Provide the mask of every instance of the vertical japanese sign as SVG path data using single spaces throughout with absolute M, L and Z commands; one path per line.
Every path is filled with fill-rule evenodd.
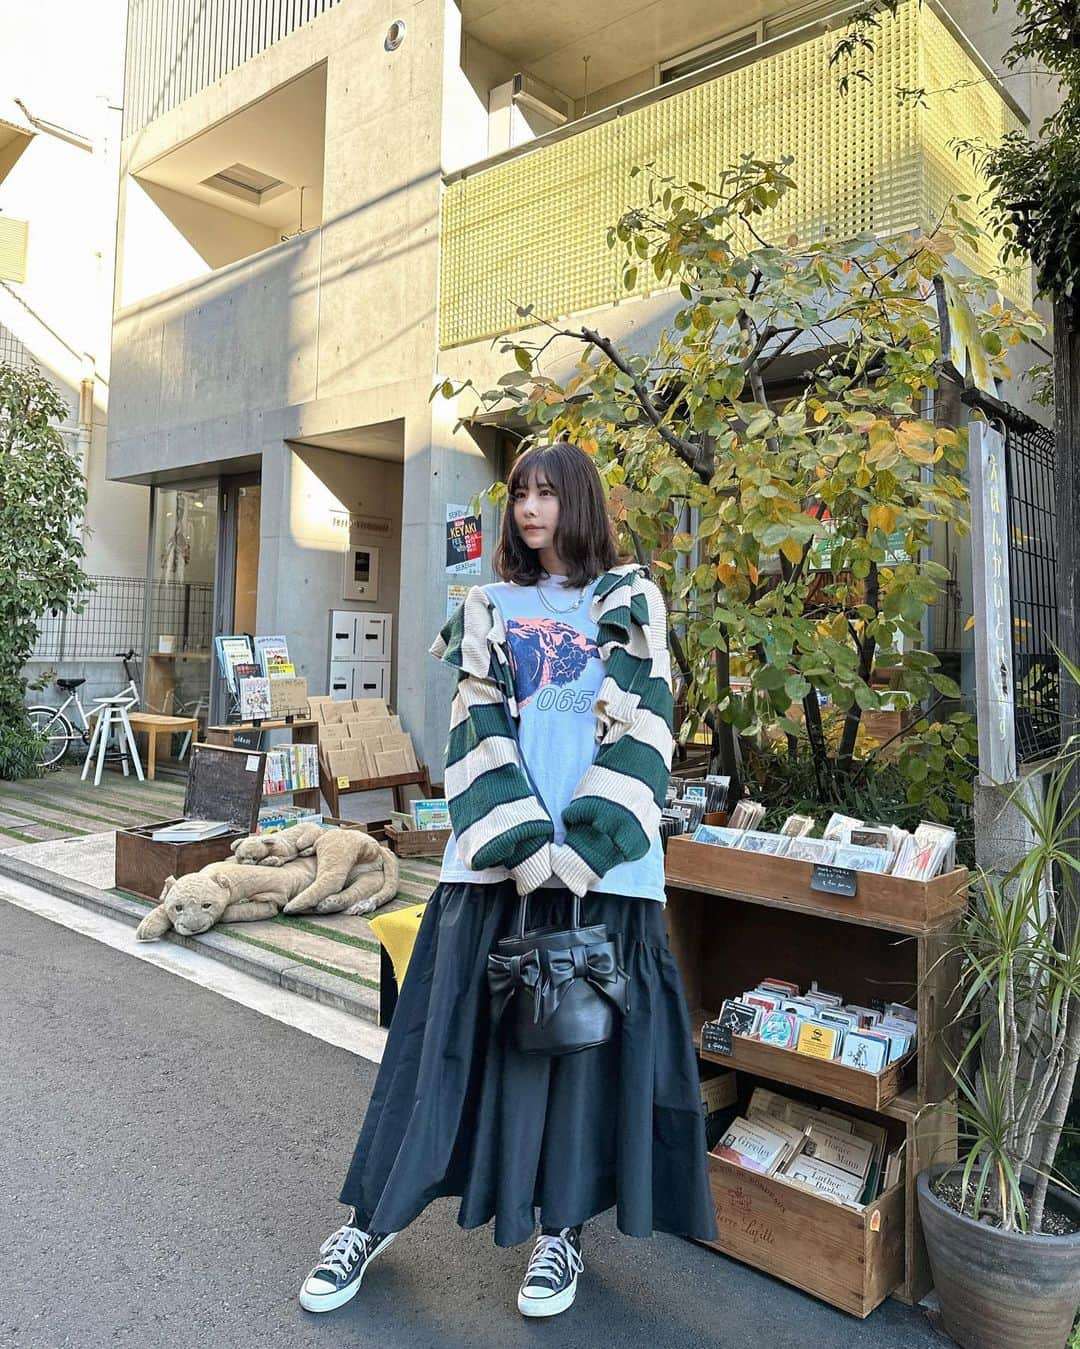
M 457 575 L 470 574 L 479 574 L 481 570 L 482 534 L 480 517 L 470 513 L 466 506 L 446 504 L 446 572 Z
M 971 422 L 969 429 L 969 460 L 971 468 L 971 534 L 977 710 L 980 782 L 987 785 L 1017 781 L 1010 582 L 1009 577 L 1007 498 L 1004 438 L 998 429 L 984 422 Z

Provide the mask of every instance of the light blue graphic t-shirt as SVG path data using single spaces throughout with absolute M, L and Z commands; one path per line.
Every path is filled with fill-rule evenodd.
M 535 587 L 500 582 L 483 587 L 503 615 L 519 710 L 518 736 L 521 759 L 534 788 L 553 821 L 557 845 L 566 839 L 561 817 L 596 753 L 594 704 L 605 674 L 596 644 L 597 626 L 588 616 L 596 582 L 587 586 L 580 606 L 570 609 L 579 589 L 566 587 L 562 577 L 549 577 Z M 658 834 L 644 858 L 612 867 L 593 888 L 602 892 L 665 901 L 663 851 Z M 440 880 L 495 883 L 509 875 L 503 867 L 472 872 L 463 865 L 452 836 L 445 851 Z M 562 884 L 554 876 L 548 885 Z

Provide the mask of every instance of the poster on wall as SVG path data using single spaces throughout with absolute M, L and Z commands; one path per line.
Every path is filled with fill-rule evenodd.
M 481 570 L 482 536 L 480 516 L 471 513 L 467 506 L 446 504 L 446 572 L 457 575 L 479 574 Z
M 464 602 L 470 588 L 467 584 L 447 584 L 447 601 L 446 616 L 447 620 L 451 619 Z

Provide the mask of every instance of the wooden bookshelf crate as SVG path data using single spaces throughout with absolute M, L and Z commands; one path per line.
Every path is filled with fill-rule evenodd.
M 953 919 L 912 929 L 903 921 L 877 921 L 845 911 L 839 913 L 763 895 L 760 877 L 754 882 L 758 893 L 727 893 L 715 868 L 708 881 L 685 884 L 680 861 L 669 853 L 667 928 L 672 952 L 680 970 L 697 1040 L 704 1020 L 715 1018 L 725 997 L 737 997 L 767 975 L 790 978 L 806 988 L 813 979 L 852 1002 L 899 1001 L 916 1006 L 920 1037 L 914 1053 L 877 1076 L 736 1035 L 731 1056 L 705 1055 L 705 1060 L 736 1070 L 744 1107 L 755 1082 L 786 1085 L 794 1095 L 863 1115 L 887 1126 L 893 1147 L 903 1143 L 905 1163 L 899 1198 L 882 1196 L 861 1215 L 776 1178 L 764 1186 L 755 1174 L 710 1157 L 721 1237 L 717 1247 L 861 1317 L 888 1294 L 912 1304 L 929 1292 L 931 1280 L 917 1215 L 915 1178 L 928 1161 L 956 1157 L 956 1124 L 950 1101 L 954 1089 L 941 1051 L 951 1041 L 948 1025 L 957 982 L 956 958 L 948 949 Z M 749 1223 L 790 1223 L 792 1234 L 763 1241 L 755 1238 L 756 1225 L 733 1234 L 723 1209 L 741 1202 Z M 875 1208 L 898 1236 L 899 1267 L 891 1247 L 868 1238 Z M 816 1240 L 850 1268 L 839 1281 L 813 1267 L 822 1263 Z M 823 1237 L 812 1226 L 813 1216 L 821 1205 L 830 1205 Z M 781 859 L 747 854 L 762 872 Z M 805 1214 L 816 1239 L 806 1243 L 799 1214 Z M 731 850 L 715 848 L 708 856 L 731 857 Z
M 905 1186 L 899 1182 L 862 1210 L 847 1208 L 779 1176 L 764 1176 L 709 1155 L 709 1176 L 720 1236 L 711 1246 L 784 1280 L 862 1319 L 905 1281 Z
M 666 857 L 667 884 L 795 911 L 840 918 L 849 922 L 881 927 L 896 932 L 923 933 L 927 928 L 949 924 L 967 905 L 968 872 L 963 867 L 925 882 L 869 873 L 858 873 L 856 895 L 849 897 L 819 892 L 810 887 L 814 864 L 698 842 L 678 835 L 669 840 Z
M 442 857 L 452 832 L 448 829 L 419 830 L 415 829 L 399 829 L 392 823 L 385 826 L 386 837 L 389 847 L 400 857 Z
M 911 1053 L 878 1073 L 865 1072 L 834 1061 L 820 1059 L 797 1051 L 768 1044 L 753 1038 L 736 1035 L 732 1037 L 733 1052 L 729 1057 L 699 1050 L 700 1057 L 705 1060 L 873 1110 L 879 1110 L 893 1100 L 914 1075 L 917 1054 Z

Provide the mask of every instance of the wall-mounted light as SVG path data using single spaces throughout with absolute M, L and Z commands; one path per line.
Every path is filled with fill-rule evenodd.
M 384 41 L 384 49 L 389 52 L 395 51 L 401 46 L 405 39 L 407 30 L 405 21 L 399 19 L 392 22 L 387 31 Z

